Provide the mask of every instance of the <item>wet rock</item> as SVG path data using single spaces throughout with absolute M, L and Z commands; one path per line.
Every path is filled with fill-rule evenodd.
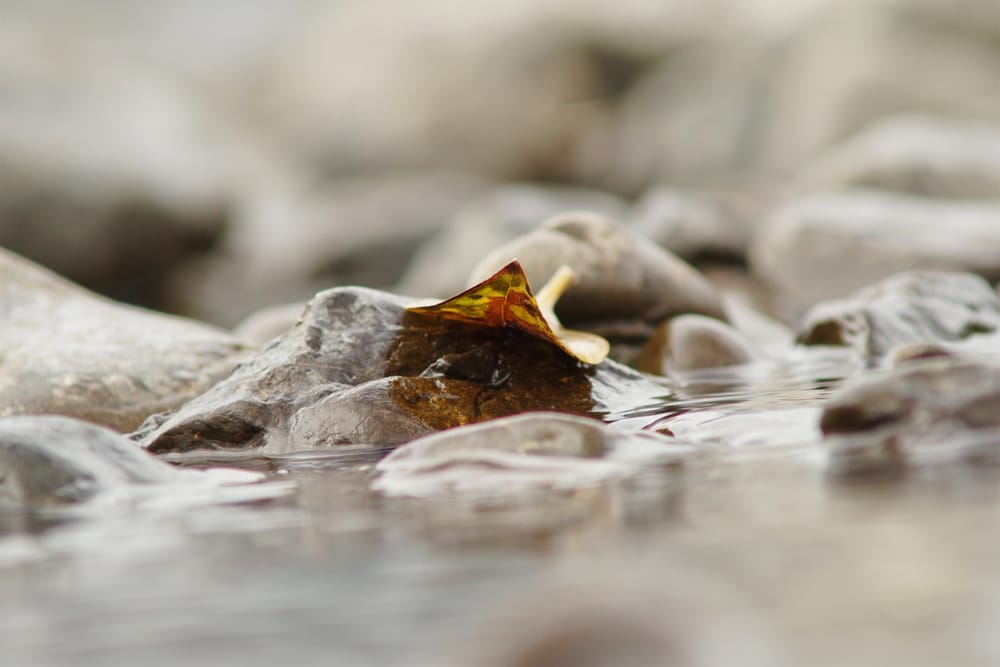
M 1000 423 L 1000 368 L 992 364 L 944 357 L 908 361 L 892 371 L 858 379 L 845 385 L 825 406 L 820 421 L 820 427 L 830 446 L 831 467 L 834 472 L 849 474 L 897 471 L 907 463 L 967 459 L 1000 461 L 1000 439 L 997 428 Z
M 421 246 L 414 256 L 396 287 L 398 293 L 424 297 L 446 297 L 459 292 L 467 286 L 466 281 L 478 261 L 495 249 L 532 230 L 546 219 L 569 210 L 589 210 L 619 219 L 625 216 L 628 208 L 624 201 L 603 192 L 568 186 L 548 186 L 528 184 L 513 184 L 495 188 L 464 205 L 444 228 Z
M 720 297 L 704 277 L 688 264 L 647 240 L 631 233 L 615 221 L 593 213 L 569 212 L 551 219 L 537 229 L 499 248 L 483 259 L 473 272 L 469 282 L 473 284 L 487 277 L 515 257 L 521 261 L 532 285 L 542 285 L 563 264 L 570 266 L 578 276 L 557 305 L 556 312 L 566 325 L 619 320 L 631 320 L 655 324 L 669 316 L 685 312 L 693 312 L 722 317 Z
M 34 507 L 72 503 L 88 500 L 99 493 L 131 484 L 161 484 L 174 480 L 180 474 L 178 470 L 143 451 L 127 438 L 109 429 L 71 418 L 47 416 L 0 417 L 0 506 Z
M 0 415 L 33 414 L 58 414 L 77 417 L 125 431 L 135 428 L 148 414 L 177 407 L 228 374 L 249 348 L 246 344 L 223 332 L 202 324 L 117 304 L 92 294 L 11 253 L 0 252 Z
M 852 347 L 867 355 L 878 356 L 888 353 L 895 346 L 908 343 L 958 341 L 974 335 L 995 331 L 1000 325 L 1000 301 L 990 285 L 980 277 L 969 274 L 925 271 L 900 274 L 864 289 L 847 299 L 818 304 L 807 313 L 798 335 L 799 342 L 809 345 L 842 345 Z
M 682 492 L 681 477 L 683 460 L 693 452 L 689 446 L 655 434 L 618 431 L 593 419 L 548 412 L 537 412 L 496 419 L 421 437 L 405 444 L 380 461 L 372 487 L 386 498 L 406 500 L 410 511 L 440 527 L 464 533 L 475 516 L 481 526 L 497 520 L 516 521 L 518 525 L 541 527 L 546 521 L 538 514 L 550 514 L 547 522 L 589 519 L 608 512 L 610 520 L 626 522 L 675 512 Z
M 811 190 L 829 190 L 859 188 L 873 188 L 938 198 L 971 198 L 1000 199 L 1000 125 L 952 121 L 927 117 L 905 115 L 891 117 L 878 122 L 847 142 L 835 148 L 810 168 L 802 186 Z
M 235 220 L 220 243 L 220 254 L 190 266 L 171 283 L 180 311 L 230 327 L 258 309 L 278 303 L 308 300 L 315 292 L 339 285 L 389 286 L 396 282 L 418 246 L 447 222 L 460 206 L 483 190 L 483 182 L 471 175 L 428 170 L 423 172 L 384 173 L 340 180 L 327 185 L 313 185 L 306 176 L 288 176 L 263 185 L 245 199 L 234 215 Z
M 755 238 L 750 255 L 752 268 L 757 276 L 769 283 L 783 296 L 800 304 L 809 305 L 821 299 L 842 296 L 858 288 L 899 272 L 920 269 L 975 272 L 992 279 L 1000 275 L 1000 205 L 988 203 L 945 201 L 870 191 L 856 191 L 827 195 L 819 195 L 792 202 L 777 209 Z
M 267 484 L 244 489 L 222 488 L 261 481 L 263 474 L 244 470 L 218 468 L 205 470 L 175 468 L 144 451 L 125 436 L 104 427 L 67 417 L 45 415 L 0 418 L 0 507 L 36 510 L 84 503 L 104 496 L 116 501 L 127 499 L 134 504 L 164 508 L 216 503 L 245 502 L 281 496 L 289 492 L 288 484 Z
M 666 374 L 670 369 L 682 371 L 745 364 L 761 358 L 762 354 L 747 337 L 733 327 L 717 319 L 700 315 L 681 315 L 661 324 L 647 343 L 637 366 L 640 370 L 651 373 Z
M 746 214 L 737 209 L 735 204 L 716 197 L 695 195 L 673 188 L 662 186 L 647 191 L 639 200 L 630 216 L 632 231 L 652 240 L 676 255 L 688 260 L 695 260 L 705 258 L 735 260 L 739 261 L 744 259 L 751 235 L 751 226 Z
M 582 365 L 547 342 L 513 330 L 451 322 L 404 311 L 409 299 L 364 288 L 335 288 L 316 295 L 292 330 L 269 344 L 260 354 L 241 365 L 232 375 L 167 418 L 150 421 L 137 436 L 153 452 L 211 449 L 263 448 L 271 453 L 342 444 L 394 445 L 429 432 L 530 410 L 551 410 L 596 415 L 663 394 L 667 388 L 608 360 L 594 367 Z

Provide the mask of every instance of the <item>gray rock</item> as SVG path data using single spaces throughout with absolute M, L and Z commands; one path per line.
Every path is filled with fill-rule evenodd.
M 899 272 L 920 269 L 975 272 L 992 279 L 1000 275 L 1000 203 L 934 200 L 872 191 L 854 191 L 835 194 L 814 196 L 792 202 L 777 209 L 755 237 L 750 256 L 753 272 L 782 295 L 800 305 L 809 305 L 821 299 L 843 296 L 858 288 Z
M 220 236 L 241 183 L 257 160 L 253 142 L 183 92 L 182 88 L 148 71 L 132 69 L 126 60 L 112 62 L 89 51 L 78 53 L 72 41 L 39 39 L 37 43 L 62 43 L 66 49 L 33 48 L 6 24 L 0 31 L 0 86 L 4 91 L 4 103 L 0 107 L 0 244 L 90 288 L 119 299 L 160 307 L 168 305 L 167 277 L 175 267 L 210 250 Z
M 618 320 L 637 320 L 654 324 L 669 316 L 685 312 L 692 312 L 722 317 L 720 297 L 704 277 L 688 264 L 646 239 L 631 233 L 615 221 L 597 214 L 585 212 L 570 212 L 552 218 L 536 230 L 496 249 L 481 261 L 470 277 L 469 285 L 483 280 L 514 258 L 519 259 L 535 289 L 544 284 L 562 264 L 568 265 L 576 272 L 576 279 L 556 306 L 557 313 L 566 325 Z
M 491 7 L 460 7 L 447 0 L 431 0 L 418 8 L 396 8 L 394 20 L 388 22 L 384 12 L 365 3 L 347 2 L 326 6 L 309 18 L 309 25 L 277 59 L 271 72 L 254 91 L 259 113 L 296 154 L 328 170 L 341 173 L 376 167 L 451 166 L 498 176 L 504 180 L 576 180 L 582 172 L 592 182 L 609 171 L 603 137 L 616 97 L 651 55 L 665 51 L 711 21 L 711 12 L 699 7 L 680 12 L 641 2 L 628 11 L 614 10 L 595 0 L 564 2 L 518 0 Z
M 180 471 L 146 453 L 125 437 L 106 428 L 70 418 L 49 416 L 0 417 L 0 507 L 37 507 L 83 502 L 100 493 L 133 484 L 164 484 L 175 480 L 181 475 Z
M 653 434 L 630 434 L 616 431 L 596 420 L 562 414 L 539 412 L 506 417 L 422 437 L 400 447 L 379 462 L 376 469 L 382 474 L 372 486 L 386 495 L 426 497 L 430 493 L 503 494 L 517 495 L 538 487 L 572 489 L 635 476 L 643 466 L 678 464 L 691 449 Z
M 1000 439 L 997 428 L 1000 423 L 1000 369 L 994 365 L 944 357 L 910 360 L 890 372 L 861 378 L 846 384 L 825 406 L 820 421 L 820 427 L 830 446 L 832 470 L 839 474 L 854 474 L 896 472 L 908 463 L 925 462 L 947 462 L 966 459 L 1000 461 Z
M 23 414 L 58 414 L 78 417 L 125 431 L 133 429 L 149 414 L 179 406 L 229 373 L 249 347 L 232 336 L 202 324 L 110 302 L 88 292 L 11 253 L 0 251 L 0 416 Z
M 263 448 L 266 452 L 282 452 L 342 444 L 394 445 L 429 432 L 530 410 L 554 410 L 582 414 L 601 414 L 640 404 L 667 392 L 667 387 L 607 360 L 594 367 L 584 367 L 548 343 L 515 331 L 442 321 L 405 312 L 406 298 L 363 288 L 337 288 L 317 294 L 292 330 L 269 344 L 260 354 L 241 365 L 233 374 L 168 417 L 149 421 L 136 435 L 153 452 L 217 449 Z
M 673 188 L 658 186 L 644 193 L 635 206 L 630 216 L 630 229 L 654 241 L 671 252 L 685 259 L 713 258 L 743 260 L 751 238 L 751 225 L 747 213 L 737 209 L 735 203 L 716 197 L 697 195 Z
M 672 370 L 683 371 L 746 364 L 762 358 L 762 354 L 750 340 L 737 329 L 717 319 L 700 315 L 680 315 L 660 325 L 645 347 L 637 367 L 646 372 L 665 374 Z
M 800 187 L 812 191 L 858 188 L 875 188 L 938 198 L 969 198 L 1000 199 L 1000 125 L 990 125 L 902 114 L 881 120 L 850 140 L 836 147 L 810 167 Z
M 467 288 L 466 280 L 478 261 L 496 248 L 534 229 L 544 220 L 569 210 L 589 210 L 619 219 L 626 215 L 628 208 L 624 201 L 609 194 L 577 187 L 512 184 L 495 188 L 465 204 L 446 226 L 419 248 L 396 287 L 396 292 L 415 296 L 446 298 Z
M 950 116 L 956 119 L 1000 119 L 1000 85 L 995 74 L 1000 55 L 988 30 L 971 33 L 953 29 L 954 18 L 940 20 L 918 15 L 907 0 L 874 3 L 817 3 L 804 22 L 776 35 L 787 38 L 780 58 L 773 62 L 769 75 L 766 120 L 762 120 L 755 165 L 793 171 L 819 152 L 840 142 L 877 119 L 897 113 L 921 113 Z M 936 11 L 937 15 L 954 17 L 966 10 L 951 4 Z M 984 13 L 996 16 L 988 2 L 980 2 L 978 11 L 969 10 L 969 16 Z M 996 23 L 993 17 L 982 24 Z
M 107 428 L 72 418 L 45 415 L 0 418 L 0 509 L 42 511 L 86 504 L 83 508 L 100 512 L 103 518 L 108 507 L 185 511 L 193 506 L 261 501 L 286 495 L 292 491 L 291 485 L 284 483 L 255 484 L 264 478 L 262 473 L 232 468 L 192 469 L 174 467 L 144 451 L 128 438 Z M 95 507 L 89 503 L 105 501 Z
M 989 284 L 980 277 L 969 274 L 922 271 L 900 274 L 864 289 L 847 299 L 818 304 L 808 312 L 799 330 L 798 341 L 808 345 L 848 345 L 868 355 L 878 356 L 888 353 L 896 346 L 909 343 L 958 341 L 973 335 L 995 331 L 1000 325 L 1000 300 Z

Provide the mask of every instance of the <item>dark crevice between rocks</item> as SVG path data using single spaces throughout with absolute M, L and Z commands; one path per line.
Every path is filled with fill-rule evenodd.
M 214 416 L 211 421 L 198 420 L 186 423 L 174 430 L 160 434 L 148 449 L 151 453 L 158 454 L 170 452 L 182 452 L 198 450 L 215 450 L 244 449 L 262 446 L 266 430 L 263 426 L 235 417 L 226 417 Z

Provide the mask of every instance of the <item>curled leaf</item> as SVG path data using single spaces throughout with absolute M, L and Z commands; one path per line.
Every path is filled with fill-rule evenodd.
M 563 266 L 539 292 L 537 299 L 532 292 L 523 268 L 517 260 L 513 260 L 486 280 L 444 301 L 431 305 L 415 305 L 406 309 L 411 312 L 485 326 L 514 328 L 550 342 L 574 358 L 588 364 L 596 364 L 606 358 L 610 348 L 607 340 L 594 334 L 565 329 L 554 313 L 555 303 L 572 281 L 575 276 L 569 267 Z

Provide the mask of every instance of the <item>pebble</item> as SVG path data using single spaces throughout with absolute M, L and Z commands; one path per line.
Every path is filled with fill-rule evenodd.
M 469 280 L 470 285 L 486 278 L 513 258 L 521 260 L 532 286 L 536 288 L 545 283 L 561 265 L 568 265 L 577 275 L 557 306 L 556 311 L 566 325 L 619 320 L 637 320 L 655 324 L 670 316 L 686 312 L 692 312 L 723 317 L 720 296 L 708 281 L 693 267 L 650 241 L 632 233 L 612 219 L 591 212 L 567 212 L 551 219 L 537 229 L 496 249 L 479 262 Z

